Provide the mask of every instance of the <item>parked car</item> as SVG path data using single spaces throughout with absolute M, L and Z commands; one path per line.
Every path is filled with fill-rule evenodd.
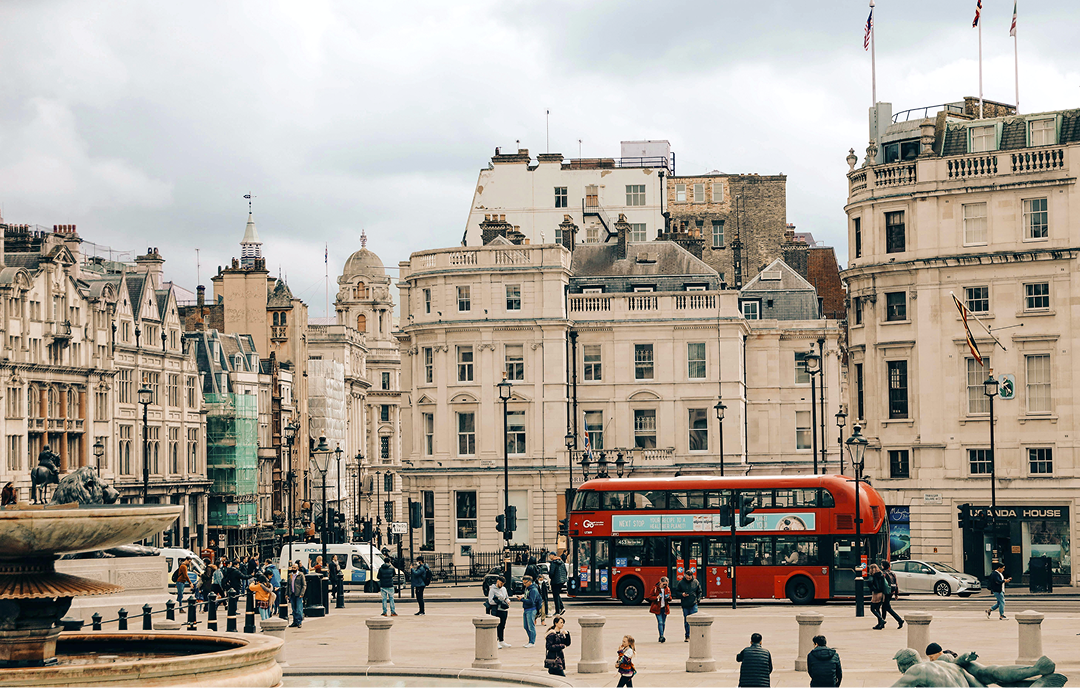
M 523 594 L 525 589 L 522 580 L 526 566 L 515 564 L 511 566 L 512 578 L 507 584 L 508 591 L 511 596 Z M 483 582 L 483 593 L 485 597 L 488 595 L 490 588 L 495 582 L 499 576 L 503 576 L 505 571 L 504 567 L 497 567 L 490 570 L 485 576 Z M 543 574 L 548 574 L 548 563 L 537 564 L 540 570 Z
M 933 593 L 940 596 L 948 596 L 954 593 L 961 597 L 967 597 L 982 590 L 981 583 L 977 577 L 960 572 L 950 566 L 937 562 L 915 560 L 891 561 L 891 566 L 897 580 L 898 592 L 903 594 L 922 593 Z

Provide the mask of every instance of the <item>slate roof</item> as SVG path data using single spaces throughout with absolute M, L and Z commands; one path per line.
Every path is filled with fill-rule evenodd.
M 629 242 L 627 248 L 627 259 L 617 260 L 618 243 L 613 241 L 602 244 L 579 244 L 574 247 L 571 270 L 574 277 L 610 277 L 668 275 L 701 275 L 717 277 L 719 273 L 676 243 L 669 241 Z M 647 254 L 656 261 L 642 262 L 638 260 L 639 254 Z
M 777 258 L 742 288 L 741 292 L 754 291 L 816 291 L 813 285 L 805 279 L 796 271 L 785 263 L 782 259 Z M 762 275 L 767 272 L 777 272 L 781 273 L 781 280 L 763 280 Z
M 978 120 L 976 125 L 997 123 L 1000 119 L 1002 126 L 1000 150 L 1014 150 L 1027 148 L 1027 123 L 1031 120 L 1042 119 L 1060 114 L 1062 121 L 1058 145 L 1080 142 L 1080 109 L 1064 111 L 1015 116 L 986 120 Z M 968 138 L 967 129 L 973 124 L 967 121 L 961 122 L 952 121 L 948 123 L 942 147 L 942 157 L 968 154 Z
M 282 279 L 277 279 L 272 291 L 268 295 L 267 306 L 273 308 L 292 307 L 292 302 L 293 296 L 290 289 Z
M 144 289 L 146 279 L 145 275 L 137 273 L 130 273 L 126 274 L 129 297 L 130 301 L 133 307 L 133 315 L 136 319 L 139 318 L 142 306 L 142 301 L 141 297 Z
M 4 253 L 4 264 L 8 267 L 21 267 L 34 272 L 38 269 L 40 261 L 40 253 Z

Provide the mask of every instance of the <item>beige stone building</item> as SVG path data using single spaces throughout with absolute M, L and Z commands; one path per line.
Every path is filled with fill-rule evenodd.
M 866 455 L 867 473 L 884 496 L 896 521 L 892 547 L 901 557 L 933 558 L 978 575 L 987 574 L 992 558 L 1001 557 L 1017 583 L 1026 582 L 1030 558 L 1049 556 L 1057 584 L 1077 584 L 1070 556 L 1077 514 L 1076 394 L 1072 295 L 1077 292 L 1080 222 L 1076 184 L 1080 137 L 1080 114 L 1077 110 L 1016 115 L 1010 107 L 988 102 L 987 117 L 979 118 L 977 101 L 969 98 L 926 118 L 921 107 L 913 120 L 901 113 L 893 124 L 890 104 L 881 103 L 871 110 L 870 146 L 862 166 L 853 152 L 849 157 L 848 237 L 849 263 L 843 274 L 849 291 L 847 384 L 851 416 L 862 419 L 870 445 Z M 970 323 L 985 364 L 980 365 L 969 349 L 954 294 L 987 328 Z M 999 531 L 978 521 L 991 502 L 991 471 L 995 473 Z M 991 371 L 1003 388 L 993 403 L 994 444 L 991 448 L 990 402 L 983 385 Z

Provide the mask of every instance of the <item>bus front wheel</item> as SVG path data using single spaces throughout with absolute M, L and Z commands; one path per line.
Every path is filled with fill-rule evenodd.
M 621 580 L 617 588 L 617 595 L 623 604 L 628 605 L 638 605 L 644 600 L 644 585 L 637 577 L 629 577 Z
M 795 576 L 786 584 L 786 594 L 788 598 L 792 603 L 800 605 L 810 604 L 814 599 L 814 584 L 810 579 L 804 576 Z

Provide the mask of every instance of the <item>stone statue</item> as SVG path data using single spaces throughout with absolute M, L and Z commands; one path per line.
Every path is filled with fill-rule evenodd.
M 1001 686 L 1063 686 L 1067 680 L 1065 676 L 1055 673 L 1055 663 L 1047 657 L 1040 657 L 1033 666 L 1009 665 L 983 665 L 976 662 L 978 655 L 972 651 L 954 658 L 932 643 L 928 650 L 931 661 L 921 662 L 917 652 L 910 648 L 901 649 L 893 656 L 903 676 L 893 686 L 916 686 L 932 688 L 989 686 L 995 684 Z
M 49 445 L 45 445 L 38 457 L 38 465 L 31 472 L 31 497 L 32 503 L 44 503 L 46 486 L 50 484 L 57 484 L 59 480 L 59 464 L 60 458 L 56 453 L 51 451 Z M 39 497 L 38 490 L 40 485 L 42 491 Z
M 94 468 L 84 466 L 73 471 L 64 476 L 55 489 L 50 504 L 66 504 L 74 502 L 81 504 L 112 504 L 116 502 L 119 496 L 119 492 L 107 484 L 96 472 Z

